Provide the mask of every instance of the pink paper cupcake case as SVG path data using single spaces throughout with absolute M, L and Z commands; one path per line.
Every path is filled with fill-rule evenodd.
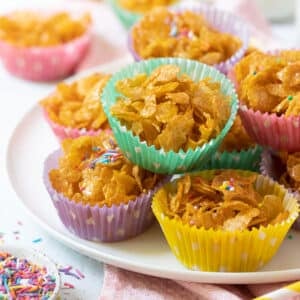
M 48 81 L 61 79 L 73 73 L 80 62 L 84 57 L 88 50 L 91 42 L 91 34 L 89 29 L 86 33 L 73 40 L 61 45 L 48 47 L 19 47 L 0 40 L 0 54 L 4 67 L 13 75 L 27 80 L 38 81 Z
M 239 109 L 239 113 L 244 126 L 246 130 L 255 142 L 261 145 L 270 147 L 275 150 L 281 150 L 291 152 L 295 152 L 300 151 L 300 116 L 294 116 L 286 117 L 283 115 L 278 117 L 276 114 L 264 113 L 252 109 L 245 106 L 246 105 L 241 105 Z
M 48 174 L 50 170 L 58 166 L 58 160 L 62 152 L 58 150 L 49 155 L 45 162 L 43 178 L 47 190 L 62 222 L 69 231 L 75 235 L 83 239 L 99 242 L 115 242 L 125 240 L 133 237 L 145 231 L 153 223 L 154 219 L 151 208 L 152 197 L 155 192 L 165 181 L 157 185 L 157 187 L 146 194 L 143 194 L 127 204 L 113 205 L 111 207 L 103 206 L 103 207 L 80 204 L 70 200 L 54 190 L 50 182 Z
M 266 147 L 270 147 L 274 150 L 293 152 L 300 151 L 300 116 L 295 116 L 285 117 L 284 115 L 278 116 L 273 113 L 263 113 L 259 111 L 254 111 L 253 109 L 241 104 L 239 108 L 239 114 L 247 132 L 256 143 Z M 236 89 L 238 87 L 233 68 L 228 72 L 227 76 L 233 83 Z M 267 53 L 275 55 L 280 50 L 274 50 Z
M 76 138 L 82 136 L 94 136 L 98 135 L 101 131 L 104 131 L 102 129 L 96 130 L 90 130 L 73 128 L 64 126 L 54 122 L 49 118 L 48 114 L 45 109 L 43 109 L 43 113 L 47 122 L 51 128 L 53 132 L 59 141 L 61 141 L 67 138 Z M 108 128 L 106 131 L 110 131 Z
M 276 181 L 278 181 L 282 173 L 284 172 L 285 168 L 281 161 L 275 152 L 271 150 L 264 150 L 261 156 L 260 171 L 262 175 L 267 176 Z M 300 231 L 300 217 L 298 217 L 292 226 L 293 229 L 298 230 Z M 300 196 L 299 192 L 294 192 L 290 189 L 288 189 L 289 192 L 294 194 L 295 197 L 298 201 L 300 204 Z
M 203 14 L 209 23 L 216 29 L 222 32 L 229 33 L 241 39 L 243 45 L 239 49 L 235 54 L 225 61 L 218 64 L 212 65 L 220 71 L 225 74 L 243 57 L 248 47 L 249 43 L 249 31 L 247 25 L 240 19 L 236 16 L 227 12 L 219 10 L 212 6 L 202 3 L 191 3 L 183 3 L 173 6 L 170 10 L 177 12 L 181 12 L 186 10 L 190 10 L 199 14 Z M 138 26 L 139 22 L 133 26 L 129 33 L 128 40 L 128 47 L 132 55 L 136 61 L 143 60 L 135 50 L 133 42 L 132 33 L 135 26 Z

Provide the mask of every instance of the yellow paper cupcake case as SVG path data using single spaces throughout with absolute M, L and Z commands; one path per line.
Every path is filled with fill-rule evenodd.
M 297 217 L 299 208 L 296 199 L 283 187 L 270 179 L 259 174 L 256 183 L 256 189 L 263 194 L 275 194 L 282 198 L 285 209 L 290 212 L 289 218 L 281 223 L 264 227 L 262 226 L 257 229 L 238 231 L 228 231 L 198 228 L 184 224 L 180 221 L 170 218 L 164 214 L 167 196 L 168 191 L 175 188 L 176 182 L 170 183 L 161 188 L 153 198 L 152 209 L 161 227 L 167 241 L 173 253 L 181 263 L 189 269 L 203 271 L 228 272 L 245 272 L 254 271 L 268 263 L 277 251 L 289 229 Z M 215 170 L 210 171 L 197 172 L 196 175 L 213 176 Z M 241 171 L 241 173 L 250 173 L 247 171 Z

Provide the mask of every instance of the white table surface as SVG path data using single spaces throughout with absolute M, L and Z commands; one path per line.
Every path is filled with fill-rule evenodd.
M 62 300 L 66 300 L 70 299 L 74 300 L 85 299 L 91 300 L 98 299 L 103 278 L 103 268 L 102 264 L 75 252 L 56 241 L 43 230 L 30 220 L 23 208 L 18 205 L 18 201 L 10 185 L 6 172 L 5 160 L 7 144 L 11 135 L 12 131 L 23 115 L 29 109 L 41 98 L 47 94 L 54 84 L 48 84 L 27 82 L 16 78 L 8 74 L 0 64 L 0 101 L 1 105 L 0 112 L 0 233 L 4 233 L 4 243 L 15 243 L 27 247 L 38 248 L 47 254 L 56 262 L 63 265 L 71 265 L 75 268 L 79 269 L 85 275 L 85 279 L 79 280 L 69 277 L 63 277 L 63 281 L 74 284 L 75 289 L 64 289 L 61 296 Z M 287 47 L 296 46 L 296 37 L 294 25 L 282 25 L 273 26 L 274 32 L 285 42 Z M 25 1 L 27 7 L 31 5 L 32 7 L 40 1 L 9 0 L 11 1 L 0 1 L 0 14 L 14 8 L 23 7 Z M 42 238 L 41 242 L 35 244 L 31 241 L 37 238 Z M 59 0 L 52 0 L 51 3 L 59 3 Z M 13 233 L 19 230 L 19 234 Z M 30 169 L 27 174 L 30 176 Z M 21 221 L 22 225 L 17 224 Z M 37 199 L 39 202 L 43 199 Z M 19 239 L 15 239 L 18 235 Z

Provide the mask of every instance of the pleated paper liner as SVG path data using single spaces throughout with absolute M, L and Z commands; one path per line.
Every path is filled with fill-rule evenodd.
M 205 164 L 200 168 L 201 170 L 220 169 L 237 169 L 254 171 L 258 172 L 260 164 L 262 149 L 262 147 L 258 145 L 253 146 L 253 147 L 239 151 L 233 151 L 229 152 L 225 151 L 221 152 L 218 151 L 212 155 L 211 159 Z
M 289 218 L 281 223 L 274 225 L 262 226 L 257 229 L 247 230 L 226 231 L 200 228 L 194 226 L 190 226 L 174 219 L 171 219 L 164 214 L 168 191 L 176 189 L 176 181 L 166 185 L 157 192 L 153 198 L 152 209 L 160 225 L 166 239 L 173 253 L 180 262 L 189 269 L 204 271 L 227 272 L 247 272 L 254 271 L 262 267 L 270 261 L 277 251 L 289 229 L 297 217 L 299 209 L 296 198 L 281 186 L 270 179 L 259 174 L 255 186 L 258 191 L 263 194 L 273 194 L 277 195 L 283 199 L 284 208 L 290 212 Z M 209 177 L 213 176 L 215 170 L 198 172 L 202 176 Z M 239 171 L 243 174 L 250 174 L 250 171 Z
M 102 105 L 107 116 L 115 137 L 120 148 L 127 158 L 136 164 L 148 170 L 158 173 L 172 174 L 184 172 L 199 168 L 205 163 L 218 148 L 231 127 L 235 118 L 237 112 L 238 104 L 237 96 L 231 82 L 224 75 L 214 68 L 196 61 L 178 58 L 161 58 L 159 59 L 153 59 L 131 64 L 114 74 L 105 87 L 102 96 Z M 195 81 L 209 77 L 214 81 L 220 82 L 222 93 L 229 96 L 231 99 L 230 103 L 231 109 L 230 116 L 224 127 L 218 136 L 202 146 L 194 149 L 190 149 L 186 152 L 181 149 L 177 152 L 171 151 L 157 150 L 153 145 L 149 146 L 145 141 L 141 141 L 138 136 L 134 136 L 132 132 L 122 125 L 119 120 L 112 116 L 110 110 L 112 106 L 117 100 L 118 94 L 115 88 L 116 82 L 123 79 L 132 77 L 143 72 L 149 74 L 158 67 L 166 64 L 171 64 L 179 66 L 182 72 L 187 74 Z
M 266 149 L 263 152 L 261 157 L 262 157 L 260 165 L 260 172 L 265 176 L 267 176 L 276 181 L 279 181 L 280 177 L 285 171 L 286 168 L 276 153 L 276 152 Z M 292 227 L 292 228 L 296 230 L 300 230 L 300 217 L 298 217 L 294 223 Z M 300 195 L 298 191 L 294 191 L 288 188 L 289 192 L 293 193 L 293 194 L 298 201 L 299 205 L 300 203 Z
M 236 90 L 238 90 L 238 84 L 236 80 L 234 72 L 234 68 L 232 68 L 227 72 L 227 76 L 230 81 L 231 79 L 231 81 L 233 84 Z
M 27 80 L 36 81 L 50 81 L 62 79 L 72 74 L 87 53 L 91 43 L 91 31 L 89 28 L 84 34 L 68 42 L 56 46 L 42 47 L 22 47 L 14 45 L 0 39 L 0 56 L 3 64 L 7 71 L 13 75 Z
M 170 10 L 176 12 L 181 12 L 189 10 L 195 13 L 203 15 L 210 25 L 214 28 L 221 32 L 225 32 L 237 37 L 242 41 L 242 45 L 235 54 L 228 59 L 222 62 L 213 66 L 225 74 L 243 57 L 248 47 L 249 43 L 249 32 L 248 27 L 245 22 L 240 19 L 236 16 L 230 13 L 217 9 L 213 6 L 208 4 L 196 2 L 183 2 L 178 4 L 171 7 Z M 132 28 L 128 37 L 128 46 L 131 53 L 135 60 L 138 61 L 144 59 L 135 51 L 134 46 L 132 34 Z M 134 26 L 138 26 L 137 22 Z
M 58 161 L 62 153 L 59 149 L 48 156 L 45 162 L 43 178 L 46 188 L 57 211 L 59 218 L 68 230 L 75 235 L 83 239 L 99 242 L 113 242 L 125 240 L 133 237 L 145 231 L 153 223 L 154 219 L 151 207 L 151 201 L 154 193 L 164 182 L 165 184 L 167 180 L 157 184 L 156 188 L 147 192 L 128 202 L 127 204 L 113 205 L 111 207 L 105 206 L 100 207 L 96 205 L 92 206 L 87 204 L 79 203 L 69 199 L 56 191 L 52 186 L 48 175 L 50 170 L 58 167 Z
M 67 138 L 76 138 L 82 136 L 95 136 L 99 134 L 99 133 L 103 131 L 103 129 L 95 130 L 88 130 L 84 128 L 82 129 L 67 127 L 57 123 L 51 120 L 46 110 L 44 108 L 43 110 L 43 114 L 47 122 L 55 135 L 59 141 L 61 141 Z M 112 130 L 106 129 L 106 131 L 110 131 Z
M 263 113 L 259 111 L 254 111 L 253 109 L 249 108 L 244 105 L 241 105 L 239 111 L 240 116 L 244 126 L 246 130 L 253 140 L 257 143 L 263 146 L 270 147 L 275 150 L 283 151 L 294 152 L 300 151 L 300 116 L 295 116 L 285 117 L 284 115 L 278 116 L 273 113 Z
M 252 109 L 241 103 L 239 109 L 239 114 L 246 130 L 250 137 L 258 144 L 263 146 L 272 148 L 273 150 L 293 152 L 300 151 L 300 116 L 295 116 L 285 117 L 284 115 L 278 116 L 274 113 L 263 113 Z M 232 69 L 228 73 L 228 77 L 237 89 L 238 84 L 235 78 L 234 69 Z M 280 50 L 274 50 L 267 53 L 275 55 Z
M 142 14 L 134 12 L 129 11 L 123 8 L 118 4 L 118 0 L 109 0 L 109 2 L 114 12 L 119 19 L 123 26 L 127 29 L 128 29 L 138 21 L 142 16 Z

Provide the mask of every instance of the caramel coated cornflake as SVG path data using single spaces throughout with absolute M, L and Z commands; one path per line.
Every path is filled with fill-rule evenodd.
M 241 46 L 241 41 L 237 38 L 227 33 L 220 32 L 207 23 L 203 15 L 188 10 L 181 12 L 171 12 L 166 8 L 160 7 L 154 9 L 144 16 L 141 20 L 133 29 L 132 36 L 134 48 L 140 57 L 144 59 L 158 57 L 179 57 L 193 59 L 207 64 L 212 65 L 225 61 L 235 54 L 235 53 Z
M 54 189 L 70 199 L 82 203 L 101 206 L 106 205 L 110 207 L 112 205 L 125 204 L 134 199 L 141 194 L 153 189 L 162 176 L 147 171 L 132 163 L 123 156 L 111 135 L 103 132 L 97 137 L 84 136 L 74 139 L 68 139 L 64 140 L 62 145 L 64 154 L 59 161 L 59 168 L 50 170 L 49 177 Z
M 140 74 L 132 78 L 121 80 L 116 83 L 116 89 L 122 96 L 118 98 L 116 103 L 111 107 L 111 114 L 120 120 L 122 124 L 126 126 L 128 130 L 132 130 L 133 134 L 139 136 L 142 141 L 146 141 L 148 145 L 153 145 L 158 149 L 171 150 L 178 152 L 181 148 L 185 151 L 201 146 L 217 136 L 223 128 L 229 117 L 230 111 L 230 106 L 229 97 L 222 94 L 219 83 L 213 81 L 209 78 L 195 82 L 187 74 L 181 74 L 179 66 L 171 65 L 165 65 L 155 69 L 148 77 L 146 74 Z
M 280 154 L 279 152 L 279 157 L 282 163 L 283 168 L 283 172 L 279 178 L 279 182 L 294 192 L 299 192 L 300 190 L 300 152 L 290 153 L 285 152 L 281 152 Z
M 255 182 L 258 174 L 242 174 L 237 171 L 231 170 L 221 170 L 215 172 L 214 177 L 209 179 L 198 175 L 190 175 L 186 174 L 177 181 L 177 188 L 175 192 L 169 192 L 167 197 L 166 214 L 170 217 L 180 220 L 184 223 L 192 226 L 225 230 L 230 231 L 250 229 L 254 227 L 264 226 L 281 222 L 287 218 L 289 214 L 284 209 L 281 198 L 276 195 L 263 195 L 255 190 Z
M 50 119 L 54 122 L 67 127 L 90 130 L 105 129 L 109 128 L 108 122 L 100 101 L 100 95 L 111 75 L 95 73 L 91 75 L 69 84 L 63 82 L 58 84 L 55 91 L 42 101 L 41 104 L 45 109 Z
M 29 11 L 19 11 L 0 17 L 0 39 L 15 45 L 25 47 L 48 47 L 63 44 L 72 40 L 84 34 L 87 30 L 91 23 L 91 18 L 88 13 L 84 14 L 78 18 L 72 17 L 68 12 L 61 12 L 48 16 Z
M 223 140 L 221 145 L 220 147 L 220 151 L 235 151 L 233 150 L 239 151 L 252 147 L 255 145 L 254 141 L 252 140 L 246 131 L 242 123 L 241 119 L 238 114 L 233 124 L 228 133 Z
M 300 51 L 294 50 L 284 50 L 275 55 L 254 52 L 242 59 L 234 68 L 234 73 L 238 88 L 238 93 L 241 101 L 251 108 L 263 112 L 275 113 L 278 115 L 292 116 L 299 115 L 300 111 L 299 97 L 300 95 Z
M 127 10 L 134 12 L 142 13 L 146 13 L 147 12 L 153 8 L 159 6 L 167 6 L 172 4 L 178 1 L 179 0 L 118 0 L 119 5 Z

